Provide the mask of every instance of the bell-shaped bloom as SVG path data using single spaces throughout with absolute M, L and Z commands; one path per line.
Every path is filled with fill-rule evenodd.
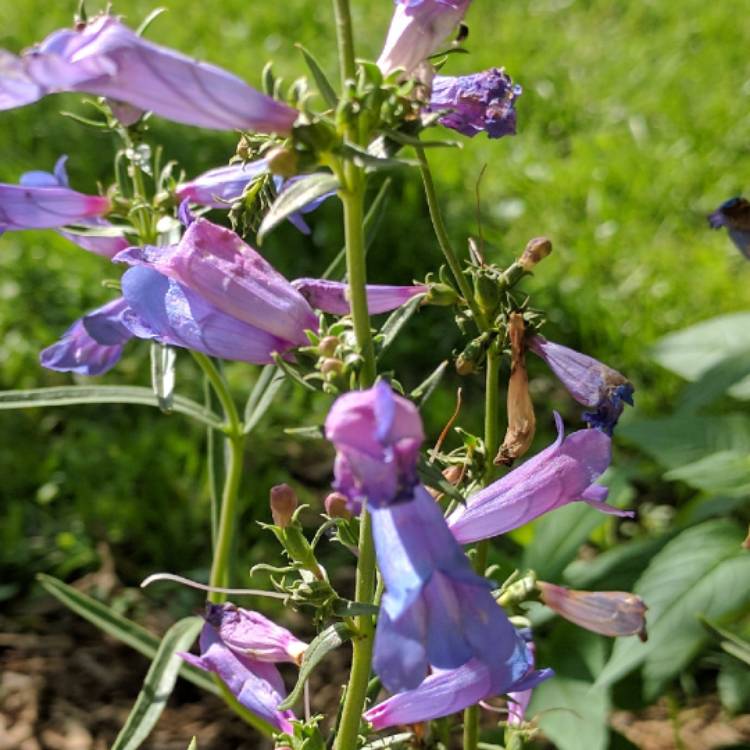
M 164 344 L 190 349 L 215 357 L 258 364 L 272 364 L 274 352 L 282 354 L 290 348 L 290 342 L 223 312 L 196 293 L 149 267 L 136 267 L 128 270 L 122 277 L 122 291 L 129 308 L 124 321 L 135 336 L 145 339 L 152 339 Z
M 528 348 L 544 360 L 576 401 L 594 410 L 583 414 L 583 420 L 610 436 L 626 404 L 633 404 L 634 387 L 622 374 L 593 358 L 569 348 L 549 341 L 537 334 L 528 341 Z
M 591 592 L 573 590 L 540 581 L 536 583 L 541 593 L 541 599 L 548 607 L 564 618 L 583 628 L 602 635 L 614 637 L 619 636 L 638 635 L 641 640 L 646 641 L 646 624 L 645 615 L 647 607 L 641 598 L 631 593 L 618 591 Z
M 326 438 L 337 448 L 334 468 L 335 488 L 348 498 L 354 512 L 359 512 L 363 500 L 367 500 L 371 507 L 393 502 L 398 497 L 411 498 L 413 486 L 417 483 L 416 464 L 419 450 L 424 439 L 422 423 L 416 406 L 406 399 L 394 395 L 386 382 L 380 381 L 370 390 L 347 393 L 336 400 L 327 417 L 325 425 Z
M 146 266 L 177 282 L 203 299 L 218 310 L 285 342 L 285 349 L 309 343 L 304 330 L 318 330 L 317 316 L 302 295 L 258 253 L 233 232 L 203 219 L 197 219 L 189 226 L 178 244 L 166 247 L 132 247 L 118 254 L 114 261 Z
M 349 289 L 348 284 L 322 279 L 303 278 L 292 281 L 293 286 L 304 296 L 313 308 L 323 312 L 338 315 L 348 315 L 351 310 L 348 297 Z M 400 307 L 414 297 L 428 293 L 428 287 L 424 285 L 396 286 L 384 285 L 367 285 L 366 289 L 368 312 L 372 315 L 388 312 Z
M 407 75 L 413 72 L 421 62 L 438 50 L 439 46 L 451 33 L 463 18 L 472 0 L 396 0 L 396 7 L 389 29 L 385 44 L 377 63 L 386 76 L 397 69 L 404 69 Z
M 17 57 L 5 52 L 0 57 L 0 110 L 28 104 L 50 93 L 69 91 L 77 91 L 106 97 L 177 122 L 220 130 L 250 130 L 258 132 L 288 134 L 297 116 L 296 110 L 257 91 L 231 73 L 143 39 L 113 16 L 102 14 L 80 28 L 59 30 L 48 36 L 41 44 Z
M 100 229 L 104 230 L 101 235 L 91 234 L 71 229 L 58 229 L 57 233 L 84 249 L 107 258 L 111 258 L 116 254 L 129 246 L 128 240 L 122 235 L 109 235 L 106 230 L 112 226 L 109 222 L 98 216 L 88 217 L 83 216 L 75 218 L 71 223 L 80 224 L 93 230 Z M 52 173 L 41 171 L 30 171 L 22 175 L 20 181 L 21 186 L 33 188 L 69 188 L 69 182 L 66 168 L 67 156 L 63 155 L 58 159 Z
M 442 125 L 469 137 L 485 131 L 490 139 L 516 134 L 516 118 L 515 103 L 522 92 L 521 87 L 514 84 L 509 76 L 501 69 L 492 68 L 483 72 L 459 77 L 437 76 L 433 79 L 429 111 L 438 112 L 449 110 L 439 121 Z
M 224 644 L 234 652 L 262 662 L 278 663 L 287 662 L 299 664 L 308 644 L 297 638 L 287 629 L 276 624 L 258 612 L 240 608 L 231 603 L 219 604 L 208 603 L 206 607 L 205 619 L 217 632 Z
M 611 438 L 598 430 L 582 430 L 565 437 L 561 418 L 555 414 L 559 437 L 554 443 L 519 467 L 468 498 L 465 505 L 455 510 L 448 518 L 448 524 L 456 539 L 463 544 L 490 538 L 519 527 L 545 513 L 574 501 L 581 500 L 605 513 L 627 516 L 633 515 L 606 504 L 607 488 L 593 483 L 609 466 L 611 455 Z
M 505 684 L 495 682 L 487 665 L 475 658 L 455 670 L 437 670 L 423 681 L 417 688 L 396 694 L 366 711 L 363 717 L 377 731 L 396 726 L 414 724 L 439 718 L 456 713 L 483 700 L 502 694 L 520 690 L 530 693 L 532 687 L 552 676 L 552 670 L 531 671 L 519 679 Z
M 124 345 L 133 335 L 123 320 L 127 312 L 127 304 L 121 297 L 88 314 L 74 323 L 66 332 L 59 341 L 43 350 L 40 355 L 40 364 L 49 369 L 91 376 L 103 374 L 112 368 L 120 359 Z
M 732 241 L 735 245 L 746 258 L 750 259 L 750 201 L 742 197 L 734 197 L 721 204 L 718 209 L 708 216 L 709 225 L 715 230 L 725 226 Z
M 295 718 L 291 711 L 279 711 L 278 707 L 287 695 L 280 672 L 274 664 L 256 659 L 238 652 L 227 645 L 213 626 L 208 621 L 204 626 L 199 639 L 200 657 L 186 652 L 179 655 L 188 663 L 200 669 L 217 675 L 226 685 L 240 704 L 270 724 L 280 732 L 292 732 L 290 720 Z

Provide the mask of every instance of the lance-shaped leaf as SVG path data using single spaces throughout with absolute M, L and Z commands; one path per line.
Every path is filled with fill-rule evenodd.
M 165 633 L 151 664 L 140 692 L 126 722 L 112 746 L 111 750 L 136 750 L 148 736 L 158 720 L 173 689 L 183 662 L 177 652 L 188 649 L 197 636 L 203 624 L 203 619 L 196 617 L 188 617 L 177 622 Z
M 380 358 L 392 344 L 401 331 L 407 324 L 415 313 L 422 303 L 424 295 L 420 295 L 413 298 L 406 304 L 395 310 L 386 320 L 378 334 L 380 340 L 380 344 L 378 356 Z
M 426 403 L 441 381 L 449 364 L 449 360 L 443 360 L 430 375 L 409 394 L 409 398 L 415 401 L 420 408 Z
M 336 108 L 338 104 L 338 97 L 333 87 L 314 56 L 301 44 L 294 45 L 298 48 L 304 57 L 306 63 L 312 74 L 321 95 L 330 108 Z
M 281 711 L 291 708 L 300 697 L 304 688 L 305 683 L 313 670 L 324 657 L 331 651 L 337 648 L 352 637 L 353 633 L 346 623 L 335 623 L 324 630 L 312 641 L 305 651 L 301 662 L 298 680 L 294 688 L 283 702 L 277 708 Z
M 175 368 L 176 354 L 174 349 L 153 341 L 151 348 L 151 370 L 152 388 L 157 399 L 158 406 L 163 413 L 168 414 L 172 411 L 174 398 L 175 378 Z
M 340 188 L 339 180 L 333 175 L 329 173 L 320 172 L 304 176 L 292 183 L 279 194 L 264 218 L 257 235 L 260 244 L 265 235 L 285 219 L 304 208 L 315 201 Z
M 247 434 L 251 432 L 262 418 L 272 403 L 277 394 L 286 380 L 285 373 L 274 365 L 267 365 L 263 369 L 249 396 L 245 406 L 244 419 L 244 433 Z

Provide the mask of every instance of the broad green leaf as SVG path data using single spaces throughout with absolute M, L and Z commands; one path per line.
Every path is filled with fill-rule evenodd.
M 697 489 L 709 492 L 736 495 L 747 495 L 750 490 L 750 455 L 743 451 L 730 451 L 717 452 L 702 458 L 688 465 L 673 469 L 665 474 L 665 479 L 672 481 L 682 481 Z
M 673 525 L 680 526 L 693 525 L 713 517 L 730 515 L 734 511 L 748 502 L 746 496 L 739 494 L 733 496 L 724 494 L 710 495 L 699 494 L 679 507 L 678 511 L 673 521 Z
M 717 679 L 717 686 L 722 705 L 732 714 L 738 714 L 750 708 L 750 670 L 740 662 L 724 657 Z
M 301 52 L 309 69 L 312 74 L 321 95 L 330 108 L 336 108 L 338 105 L 338 97 L 333 87 L 314 56 L 303 46 L 299 43 L 295 45 Z
M 727 356 L 703 372 L 697 380 L 689 384 L 683 391 L 679 408 L 688 411 L 693 411 L 711 403 L 731 389 L 735 384 L 750 376 L 750 351 L 744 351 Z
M 641 596 L 648 607 L 647 618 L 649 640 L 645 644 L 632 637 L 617 640 L 610 659 L 597 681 L 597 687 L 609 685 L 643 664 L 644 690 L 647 698 L 653 698 L 667 680 L 686 667 L 709 637 L 698 616 L 720 620 L 750 606 L 750 591 L 746 585 L 750 575 L 750 555 L 740 547 L 745 534 L 736 525 L 726 520 L 712 520 L 688 529 L 669 542 L 654 558 L 634 588 L 635 593 Z
M 174 348 L 152 341 L 150 352 L 151 360 L 151 372 L 152 388 L 161 412 L 168 414 L 172 411 L 174 399 L 176 353 Z
M 251 392 L 245 407 L 244 418 L 244 433 L 248 434 L 254 429 L 265 414 L 282 386 L 286 381 L 284 373 L 274 365 L 266 365 L 263 369 L 259 378 Z
M 717 317 L 662 338 L 654 347 L 654 357 L 659 364 L 690 381 L 694 381 L 721 361 L 732 356 L 750 351 L 750 312 L 741 312 Z M 738 398 L 746 399 L 750 397 L 750 378 L 745 378 L 730 389 L 730 394 Z
M 382 337 L 379 342 L 379 347 L 378 358 L 382 357 L 395 340 L 399 333 L 407 324 L 419 308 L 423 300 L 423 296 L 419 295 L 391 313 L 378 333 L 378 337 Z
M 718 642 L 722 649 L 750 667 L 750 643 L 738 635 L 703 618 L 703 624 Z
M 353 635 L 349 627 L 344 623 L 335 623 L 324 630 L 313 640 L 304 652 L 296 685 L 284 701 L 278 706 L 279 710 L 285 710 L 291 708 L 301 696 L 305 683 L 313 670 L 328 653 L 340 646 Z
M 260 244 L 267 233 L 292 214 L 302 209 L 315 200 L 339 189 L 340 185 L 338 180 L 333 174 L 322 172 L 317 172 L 302 177 L 291 184 L 280 193 L 265 216 L 259 228 L 257 235 Z
M 159 407 L 158 400 L 151 389 L 137 386 L 69 386 L 23 390 L 0 391 L 0 410 L 86 404 L 125 403 Z M 185 397 L 175 395 L 172 407 L 173 411 L 185 415 L 216 429 L 222 429 L 223 423 L 219 417 L 201 405 Z
M 39 573 L 36 578 L 46 591 L 74 612 L 111 636 L 124 643 L 148 658 L 153 659 L 159 647 L 159 638 L 136 623 L 118 614 L 102 603 L 51 576 Z M 207 674 L 187 664 L 182 664 L 180 671 L 180 675 L 199 687 L 214 694 L 219 694 L 216 685 Z
M 177 652 L 189 649 L 203 626 L 203 620 L 198 617 L 188 617 L 177 622 L 165 633 L 153 658 L 142 688 L 124 726 L 112 746 L 111 750 L 136 750 L 148 736 L 158 720 L 174 687 L 180 668 L 184 662 Z

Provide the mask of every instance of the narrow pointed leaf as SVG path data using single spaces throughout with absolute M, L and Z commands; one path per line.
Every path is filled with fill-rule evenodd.
M 458 489 L 447 481 L 443 476 L 441 472 L 435 465 L 428 462 L 424 457 L 420 457 L 417 469 L 420 478 L 424 484 L 445 494 L 452 499 L 462 504 L 466 502 L 464 497 Z
M 247 401 L 244 414 L 244 434 L 250 433 L 260 421 L 270 407 L 279 391 L 286 381 L 285 373 L 274 365 L 265 365 Z
M 415 313 L 420 306 L 424 297 L 420 295 L 413 298 L 392 313 L 385 322 L 380 330 L 378 334 L 381 338 L 378 356 L 380 358 L 387 350 L 395 340 L 399 333 Z
M 168 414 L 172 411 L 174 399 L 176 354 L 173 348 L 156 342 L 152 342 L 150 351 L 152 388 L 157 399 L 158 406 L 163 413 Z
M 197 739 L 195 736 L 191 739 L 190 745 L 189 743 L 187 750 L 198 750 Z
M 362 750 L 385 750 L 389 748 L 392 748 L 402 743 L 406 743 L 415 736 L 411 733 L 401 733 L 378 739 L 373 742 L 366 745 Z
M 443 360 L 437 367 L 428 377 L 409 394 L 409 398 L 415 401 L 420 408 L 425 404 L 441 381 L 449 364 L 449 360 Z
M 703 625 L 718 641 L 723 650 L 750 666 L 750 642 L 742 638 L 738 635 L 709 621 L 705 618 L 701 618 Z
M 198 617 L 187 617 L 175 623 L 165 634 L 160 643 L 147 674 L 142 688 L 124 726 L 112 746 L 111 750 L 136 750 L 148 736 L 158 720 L 175 685 L 183 661 L 178 652 L 188 650 L 203 626 L 203 620 Z
M 314 56 L 304 47 L 300 44 L 295 44 L 303 55 L 306 63 L 312 74 L 321 95 L 330 108 L 336 108 L 338 105 L 338 97 L 333 87 Z
M 304 653 L 301 664 L 297 683 L 286 699 L 278 706 L 278 710 L 285 710 L 293 706 L 302 694 L 305 683 L 313 670 L 324 657 L 331 651 L 337 648 L 352 637 L 353 633 L 345 623 L 335 623 L 324 630 L 312 641 Z

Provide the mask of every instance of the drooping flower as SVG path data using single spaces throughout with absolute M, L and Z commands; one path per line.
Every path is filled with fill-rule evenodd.
M 506 693 L 531 690 L 535 685 L 552 676 L 552 671 L 548 669 L 528 672 L 525 676 L 505 685 L 495 683 L 487 665 L 475 658 L 455 670 L 437 670 L 423 681 L 417 688 L 396 694 L 366 711 L 363 717 L 377 731 L 400 725 L 408 725 L 431 720 L 456 713 L 483 700 Z
M 527 648 L 489 591 L 489 582 L 477 575 L 447 527 L 440 508 L 418 481 L 416 470 L 417 456 L 424 437 L 419 413 L 411 402 L 394 394 L 383 380 L 369 390 L 345 394 L 335 402 L 326 421 L 326 435 L 336 446 L 335 488 L 346 496 L 354 508 L 366 500 L 371 517 L 377 559 L 385 586 L 375 639 L 374 668 L 389 691 L 401 691 L 416 688 L 428 674 L 429 668 L 456 669 L 474 658 L 486 664 L 494 684 L 510 684 L 527 674 L 529 666 Z
M 549 341 L 540 335 L 535 335 L 528 341 L 528 348 L 544 360 L 575 400 L 594 411 L 583 413 L 583 420 L 610 436 L 626 404 L 633 405 L 633 397 L 634 387 L 622 374 L 593 358 L 569 348 Z
M 309 343 L 304 330 L 318 330 L 318 320 L 308 303 L 296 289 L 258 253 L 233 232 L 203 219 L 196 219 L 187 229 L 179 243 L 168 247 L 132 247 L 116 256 L 114 261 L 147 266 L 173 280 L 205 300 L 211 307 L 284 342 L 285 346 L 274 350 L 280 351 Z
M 555 414 L 559 437 L 554 443 L 519 467 L 468 498 L 465 506 L 456 509 L 448 518 L 448 524 L 455 538 L 463 544 L 490 538 L 519 527 L 545 513 L 572 502 L 580 500 L 603 512 L 618 515 L 633 515 L 606 504 L 607 488 L 593 483 L 609 465 L 611 454 L 611 438 L 598 430 L 582 430 L 565 437 L 561 418 Z
M 348 298 L 349 287 L 346 283 L 320 279 L 303 278 L 292 281 L 293 286 L 304 296 L 313 308 L 329 314 L 345 315 L 350 313 L 350 304 Z M 401 306 L 416 296 L 428 293 L 428 287 L 424 285 L 396 286 L 384 285 L 367 285 L 366 290 L 369 315 L 373 315 L 391 311 Z
M 498 138 L 516 133 L 516 120 L 515 103 L 522 92 L 521 87 L 514 84 L 509 76 L 501 69 L 492 68 L 483 72 L 459 77 L 437 76 L 433 79 L 429 111 L 436 112 L 451 110 L 438 121 L 444 126 L 455 130 L 469 137 L 473 137 L 479 133 L 486 132 L 489 138 Z
M 261 662 L 279 663 L 288 662 L 298 665 L 308 645 L 296 637 L 287 629 L 273 622 L 258 612 L 241 608 L 231 603 L 219 604 L 206 604 L 205 620 L 214 628 L 225 645 L 236 653 Z
M 646 627 L 645 614 L 647 607 L 641 598 L 628 592 L 614 591 L 593 592 L 573 590 L 538 580 L 537 585 L 541 593 L 541 599 L 548 607 L 569 621 L 586 629 L 599 634 L 612 637 L 634 635 L 638 635 L 641 640 L 646 641 Z
M 456 27 L 463 18 L 472 0 L 395 0 L 396 8 L 389 29 L 385 44 L 377 63 L 386 76 L 397 69 L 403 69 L 408 76 L 418 65 L 433 53 L 437 51 L 439 46 Z
M 197 61 L 171 49 L 146 41 L 113 16 L 102 14 L 81 28 L 59 30 L 48 36 L 41 44 L 17 57 L 5 51 L 0 57 L 0 109 L 7 109 L 31 103 L 50 93 L 76 91 L 107 97 L 177 122 L 220 130 L 250 130 L 258 132 L 288 134 L 297 116 L 296 110 L 257 91 L 232 74 L 218 67 Z
M 214 626 L 207 621 L 201 632 L 199 641 L 200 657 L 186 652 L 179 654 L 186 662 L 200 669 L 217 675 L 226 685 L 240 704 L 282 732 L 292 732 L 290 720 L 295 718 L 291 711 L 279 711 L 278 706 L 286 696 L 283 680 L 275 664 L 259 660 L 233 650 L 223 640 Z
M 731 240 L 746 258 L 750 259 L 750 201 L 742 197 L 734 197 L 721 204 L 718 209 L 708 216 L 709 225 L 714 229 L 725 227 L 728 231 Z
M 59 341 L 43 350 L 40 355 L 40 362 L 46 368 L 64 372 L 72 372 L 83 375 L 91 376 L 103 374 L 112 368 L 120 359 L 124 345 L 133 335 L 123 321 L 127 310 L 127 304 L 121 297 L 93 311 L 77 321 L 66 331 Z

